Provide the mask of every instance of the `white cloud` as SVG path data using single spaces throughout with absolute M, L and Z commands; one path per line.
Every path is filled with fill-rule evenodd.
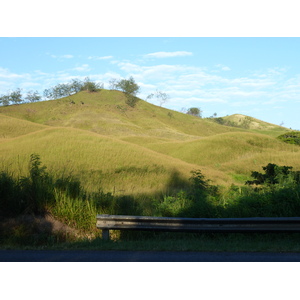
M 0 66 L 0 78 L 11 79 L 25 79 L 30 77 L 30 75 L 28 74 L 18 74 L 10 72 L 8 69 L 2 68 Z
M 114 57 L 112 56 L 89 56 L 88 59 L 97 60 L 106 60 L 111 59 Z
M 190 56 L 194 54 L 192 52 L 182 51 L 176 51 L 174 52 L 157 52 L 151 53 L 144 55 L 144 57 L 157 58 L 177 57 L 180 56 Z
M 231 69 L 227 66 L 220 64 L 218 64 L 215 66 L 219 68 L 223 71 L 230 71 Z
M 74 71 L 84 72 L 85 71 L 89 71 L 91 70 L 88 64 L 83 64 L 83 65 L 73 68 Z
M 74 57 L 73 55 L 68 54 L 66 55 L 62 55 L 61 58 L 63 58 L 70 59 Z
M 56 55 L 48 53 L 46 53 L 46 54 L 55 59 L 60 59 L 58 60 L 65 59 L 70 59 L 74 58 L 74 55 L 69 54 L 61 55 Z
M 275 85 L 277 81 L 266 78 L 265 79 L 241 77 L 242 78 L 236 78 L 232 80 L 230 80 L 231 84 L 237 84 L 243 86 L 256 87 L 261 88 L 273 85 Z
M 248 107 L 252 105 L 256 105 L 258 104 L 256 100 L 255 102 L 254 100 L 252 101 L 242 101 L 230 103 L 230 106 L 235 107 L 244 107 L 244 106 Z
M 229 67 L 225 66 L 221 68 L 223 71 L 230 71 L 231 69 Z

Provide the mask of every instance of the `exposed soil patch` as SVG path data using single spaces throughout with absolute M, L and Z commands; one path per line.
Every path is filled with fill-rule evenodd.
M 23 236 L 42 235 L 54 235 L 67 236 L 75 238 L 82 236 L 78 230 L 74 229 L 59 221 L 49 214 L 43 216 L 23 215 L 13 218 L 0 218 L 0 233 L 5 236 L 11 234 L 15 235 L 16 233 L 21 232 Z

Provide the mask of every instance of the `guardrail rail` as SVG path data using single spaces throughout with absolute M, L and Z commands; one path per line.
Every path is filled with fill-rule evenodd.
M 281 217 L 267 218 L 263 217 L 245 218 L 180 218 L 160 217 L 138 216 L 116 215 L 97 215 L 97 220 L 96 224 L 97 228 L 102 230 L 102 239 L 109 240 L 109 230 L 137 230 L 166 231 L 189 232 L 199 232 L 206 233 L 210 232 L 243 233 L 249 232 L 258 233 L 281 232 L 300 232 L 300 217 Z

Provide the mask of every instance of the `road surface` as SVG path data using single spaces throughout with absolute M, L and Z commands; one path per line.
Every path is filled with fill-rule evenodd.
M 67 250 L 63 251 L 59 250 L 0 250 L 0 262 L 300 262 L 300 253 L 290 253 L 246 252 L 176 252 L 162 251 L 158 252 L 150 251 L 97 251 L 75 250 Z

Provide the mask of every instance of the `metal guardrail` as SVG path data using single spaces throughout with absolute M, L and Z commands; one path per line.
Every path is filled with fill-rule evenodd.
M 102 239 L 109 240 L 109 230 L 139 230 L 166 231 L 189 232 L 199 232 L 206 233 L 210 232 L 237 233 L 243 233 L 250 232 L 254 233 L 283 232 L 300 232 L 300 217 L 292 217 L 270 218 L 261 217 L 249 218 L 180 218 L 158 217 L 138 216 L 116 215 L 97 215 L 97 228 L 102 230 Z

